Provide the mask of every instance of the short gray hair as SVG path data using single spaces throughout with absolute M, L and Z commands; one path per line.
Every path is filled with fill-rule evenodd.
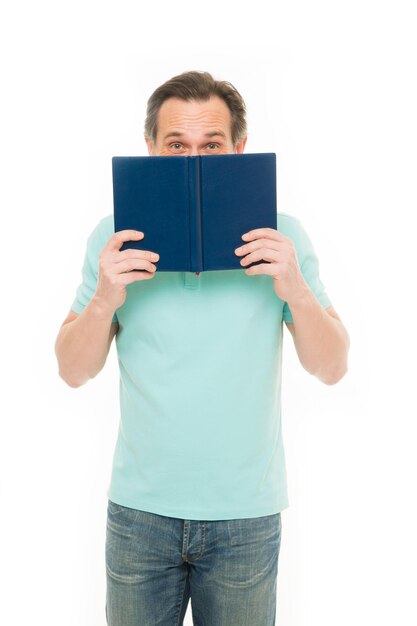
M 245 136 L 247 132 L 246 113 L 246 107 L 243 98 L 230 82 L 215 80 L 209 72 L 189 71 L 172 78 L 164 83 L 153 92 L 147 103 L 147 113 L 145 123 L 145 136 L 149 137 L 152 141 L 156 141 L 158 113 L 164 101 L 170 98 L 176 98 L 186 101 L 207 101 L 212 96 L 216 96 L 222 99 L 227 105 L 231 113 L 231 133 L 233 145 L 236 146 Z

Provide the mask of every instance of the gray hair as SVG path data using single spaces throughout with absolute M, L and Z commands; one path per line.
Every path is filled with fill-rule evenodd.
M 145 123 L 145 136 L 149 137 L 152 141 L 156 140 L 158 130 L 157 125 L 158 113 L 164 101 L 170 98 L 176 98 L 186 101 L 207 101 L 212 96 L 216 96 L 222 99 L 227 105 L 231 114 L 231 133 L 233 145 L 236 146 L 245 136 L 247 132 L 246 113 L 246 108 L 243 98 L 230 82 L 215 80 L 209 72 L 189 71 L 172 78 L 157 88 L 150 97 L 147 103 L 147 113 Z

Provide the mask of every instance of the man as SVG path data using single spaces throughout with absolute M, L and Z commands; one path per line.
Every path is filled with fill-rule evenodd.
M 277 569 L 281 535 L 281 512 L 288 504 L 280 409 L 282 320 L 291 333 L 302 367 L 328 385 L 338 382 L 347 371 L 348 335 L 319 278 L 317 257 L 306 233 L 297 219 L 278 213 L 278 229 L 261 228 L 242 234 L 242 245 L 234 252 L 241 258 L 242 270 L 203 272 L 157 272 L 158 250 L 120 250 L 124 241 L 146 239 L 146 233 L 125 230 L 114 234 L 113 216 L 104 217 L 89 237 L 83 271 L 83 281 L 56 341 L 60 375 L 73 388 L 85 383 L 102 369 L 115 335 L 119 359 L 121 416 L 109 491 L 106 546 L 107 591 L 106 613 L 109 626 L 137 626 L 182 624 L 190 597 L 194 623 L 209 626 L 269 626 L 275 623 Z M 164 83 L 149 98 L 144 134 L 150 156 L 243 153 L 246 141 L 245 104 L 232 84 L 214 80 L 209 73 L 187 72 Z M 245 269 L 245 265 L 261 260 L 266 262 Z

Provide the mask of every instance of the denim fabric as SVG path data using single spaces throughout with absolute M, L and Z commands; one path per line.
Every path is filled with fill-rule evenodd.
M 122 506 L 109 501 L 107 514 L 106 561 L 107 582 L 106 613 L 108 626 L 181 626 L 190 600 L 194 626 L 271 626 L 275 625 L 278 560 L 281 536 L 281 513 L 252 518 L 203 521 L 169 517 Z

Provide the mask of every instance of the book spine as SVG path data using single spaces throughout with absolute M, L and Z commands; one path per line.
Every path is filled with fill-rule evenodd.
M 204 270 L 203 263 L 202 228 L 201 203 L 201 156 L 189 157 L 189 166 L 188 170 L 189 182 L 189 213 L 190 235 L 190 271 L 195 272 L 200 272 Z

